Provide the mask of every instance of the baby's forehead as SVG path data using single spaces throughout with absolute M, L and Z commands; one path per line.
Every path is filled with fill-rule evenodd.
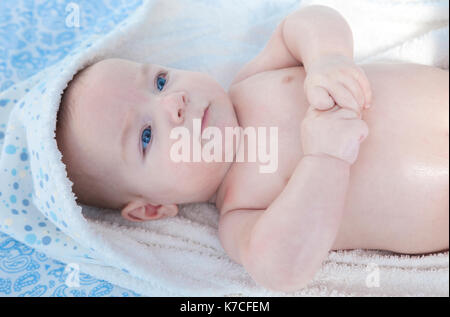
M 141 88 L 141 64 L 124 60 L 105 60 L 92 65 L 85 77 L 80 83 L 76 83 L 78 92 L 79 98 L 84 100 L 82 102 L 90 107 L 109 108 L 120 106 L 126 106 L 138 102 L 142 102 L 143 98 Z
M 115 88 L 119 88 L 134 85 L 141 67 L 141 64 L 129 61 L 123 60 L 104 60 L 92 65 L 89 71 L 90 79 L 92 85 L 100 84 L 107 85 Z

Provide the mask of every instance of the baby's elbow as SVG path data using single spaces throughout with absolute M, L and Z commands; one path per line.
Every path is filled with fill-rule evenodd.
M 284 261 L 278 261 L 274 258 L 270 258 L 264 253 L 254 256 L 249 253 L 241 259 L 244 267 L 255 282 L 257 284 L 269 290 L 288 293 L 298 291 L 306 287 L 311 280 L 313 280 L 316 269 L 308 266 L 307 264 L 303 265 L 298 263 L 295 266 L 292 262 Z
M 295 273 L 291 270 L 288 272 L 284 271 L 281 269 L 268 269 L 263 267 L 265 266 L 261 265 L 256 268 L 250 268 L 247 270 L 249 274 L 256 283 L 257 284 L 267 289 L 278 292 L 282 292 L 287 293 L 299 291 L 307 286 L 309 282 L 313 279 L 313 275 L 303 273 Z
M 304 288 L 307 286 L 310 280 L 311 279 L 303 277 L 297 278 L 299 277 L 293 278 L 289 278 L 287 279 L 283 277 L 278 277 L 280 278 L 275 278 L 273 279 L 265 285 L 261 284 L 261 286 L 273 291 L 286 293 L 290 293 L 302 290 Z

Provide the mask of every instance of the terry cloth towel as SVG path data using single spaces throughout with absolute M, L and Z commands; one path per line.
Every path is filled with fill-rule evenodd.
M 218 212 L 213 205 L 206 203 L 184 205 L 176 218 L 144 223 L 131 223 L 123 220 L 117 212 L 77 205 L 55 139 L 56 116 L 62 92 L 76 71 L 103 58 L 117 57 L 210 73 L 226 90 L 239 69 L 262 49 L 273 31 L 282 18 L 302 5 L 314 2 L 336 7 L 348 19 L 354 32 L 356 59 L 361 62 L 377 60 L 409 61 L 448 68 L 448 1 L 372 1 L 352 0 L 340 1 L 248 0 L 244 2 L 233 0 L 201 1 L 154 0 L 144 2 L 142 6 L 107 34 L 94 34 L 62 60 L 0 94 L 0 230 L 14 238 L 58 260 L 79 265 L 81 271 L 144 295 L 155 296 L 208 296 L 333 295 L 337 296 L 370 295 L 404 296 L 413 295 L 427 295 L 448 296 L 449 285 L 448 252 L 424 256 L 397 255 L 388 252 L 359 250 L 331 252 L 313 281 L 303 290 L 287 294 L 269 291 L 256 285 L 242 267 L 229 259 L 220 244 L 218 237 Z M 45 219 L 48 224 L 43 231 L 29 231 Z

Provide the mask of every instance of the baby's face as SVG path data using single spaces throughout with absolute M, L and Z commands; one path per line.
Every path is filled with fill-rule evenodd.
M 147 203 L 157 206 L 202 201 L 206 201 L 213 196 L 224 177 L 231 163 L 227 162 L 177 162 L 172 159 L 170 153 L 171 147 L 178 140 L 170 138 L 170 132 L 177 127 L 186 127 L 193 136 L 193 119 L 202 119 L 205 110 L 209 105 L 207 126 L 219 127 L 223 135 L 225 127 L 234 127 L 238 125 L 235 111 L 227 93 L 212 77 L 203 73 L 173 69 L 152 64 L 143 64 L 121 59 L 106 59 L 91 66 L 83 83 L 76 91 L 77 105 L 74 113 L 72 134 L 76 134 L 76 141 L 87 155 L 91 167 L 96 169 L 108 186 L 122 187 L 130 194 L 122 199 L 135 207 L 143 206 Z

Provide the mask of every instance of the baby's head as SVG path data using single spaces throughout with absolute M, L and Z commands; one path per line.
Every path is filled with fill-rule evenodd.
M 78 202 L 97 207 L 121 210 L 122 216 L 132 221 L 152 220 L 176 215 L 178 211 L 177 204 L 206 201 L 214 195 L 232 162 L 177 162 L 171 159 L 170 152 L 172 145 L 178 140 L 170 138 L 170 131 L 176 127 L 186 127 L 193 136 L 193 119 L 202 119 L 205 110 L 209 105 L 207 125 L 218 127 L 224 135 L 225 127 L 234 127 L 238 125 L 233 106 L 226 92 L 211 76 L 203 73 L 174 69 L 152 64 L 143 64 L 127 60 L 114 58 L 100 61 L 78 72 L 64 91 L 58 113 L 56 139 Z

